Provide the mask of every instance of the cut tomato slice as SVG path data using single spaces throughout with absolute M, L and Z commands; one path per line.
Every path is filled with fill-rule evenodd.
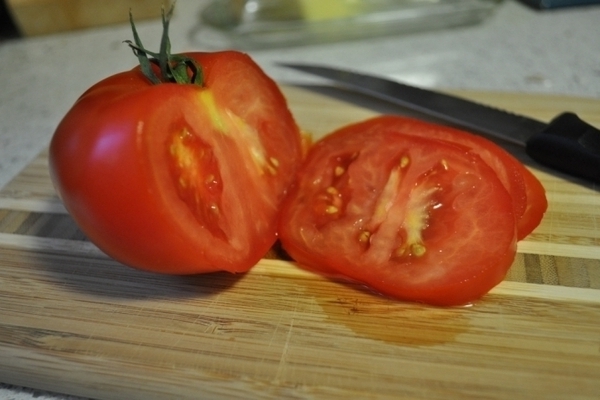
M 298 180 L 283 204 L 279 227 L 280 238 L 284 248 L 300 264 L 326 274 L 341 275 L 366 284 L 380 292 L 401 299 L 440 305 L 455 305 L 468 303 L 482 296 L 503 279 L 514 258 L 516 250 L 516 232 L 513 201 L 494 170 L 468 147 L 443 141 L 398 133 L 394 120 L 388 125 L 381 118 L 344 127 L 316 143 L 309 153 Z

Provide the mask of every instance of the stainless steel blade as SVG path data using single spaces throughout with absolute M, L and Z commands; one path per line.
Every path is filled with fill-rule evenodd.
M 426 114 L 465 128 L 493 136 L 523 146 L 531 136 L 542 131 L 547 125 L 546 123 L 481 104 L 455 96 L 411 86 L 387 79 L 329 67 L 314 65 L 279 63 L 283 66 L 332 80 L 344 87 L 358 92 L 394 103 L 406 108 Z

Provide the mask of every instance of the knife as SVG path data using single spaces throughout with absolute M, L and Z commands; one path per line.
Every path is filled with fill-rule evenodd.
M 459 97 L 420 88 L 383 78 L 325 66 L 302 64 L 278 63 L 282 66 L 329 79 L 348 89 L 390 102 L 454 124 L 468 130 L 493 136 L 525 147 L 527 154 L 535 161 L 559 171 L 600 183 L 600 130 L 582 120 L 573 112 L 564 112 L 553 119 L 550 123 L 546 123 L 464 99 Z

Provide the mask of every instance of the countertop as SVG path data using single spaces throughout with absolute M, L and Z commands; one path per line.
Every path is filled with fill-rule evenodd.
M 313 83 L 319 81 L 278 67 L 275 62 L 312 61 L 346 67 L 387 76 L 417 85 L 436 88 L 555 94 L 592 98 L 600 98 L 600 15 L 600 6 L 592 6 L 538 11 L 511 0 L 505 0 L 491 17 L 478 25 L 373 39 L 296 47 L 249 51 L 250 55 L 277 81 L 287 83 Z M 4 185 L 46 147 L 58 122 L 81 93 L 95 82 L 109 75 L 132 67 L 137 62 L 123 41 L 131 37 L 129 25 L 115 26 L 33 38 L 0 41 L 0 188 Z M 178 0 L 176 14 L 171 23 L 171 38 L 174 52 L 189 50 L 216 50 L 217 43 L 207 44 L 198 26 L 198 15 L 206 1 Z M 74 397 L 0 384 L 0 399 L 74 399 Z M 157 47 L 161 31 L 160 20 L 139 22 L 138 30 L 147 47 Z

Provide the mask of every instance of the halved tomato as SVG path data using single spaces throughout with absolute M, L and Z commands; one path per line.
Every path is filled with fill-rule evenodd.
M 247 55 L 232 51 L 212 53 L 189 53 L 184 55 L 202 67 L 203 85 L 168 83 L 152 84 L 142 73 L 139 67 L 110 77 L 98 83 L 83 94 L 58 126 L 50 145 L 50 169 L 55 186 L 69 212 L 86 235 L 111 257 L 132 267 L 170 274 L 189 274 L 224 270 L 234 272 L 247 271 L 267 252 L 276 239 L 277 216 L 281 202 L 294 177 L 303 155 L 299 130 L 278 87 Z
M 503 279 L 516 254 L 516 231 L 513 201 L 494 170 L 469 147 L 440 140 L 401 134 L 392 120 L 375 119 L 347 126 L 318 141 L 310 151 L 300 173 L 300 177 L 284 202 L 280 216 L 279 233 L 283 248 L 301 265 L 331 275 L 340 275 L 366 284 L 379 292 L 401 299 L 440 305 L 459 305 L 478 299 Z

